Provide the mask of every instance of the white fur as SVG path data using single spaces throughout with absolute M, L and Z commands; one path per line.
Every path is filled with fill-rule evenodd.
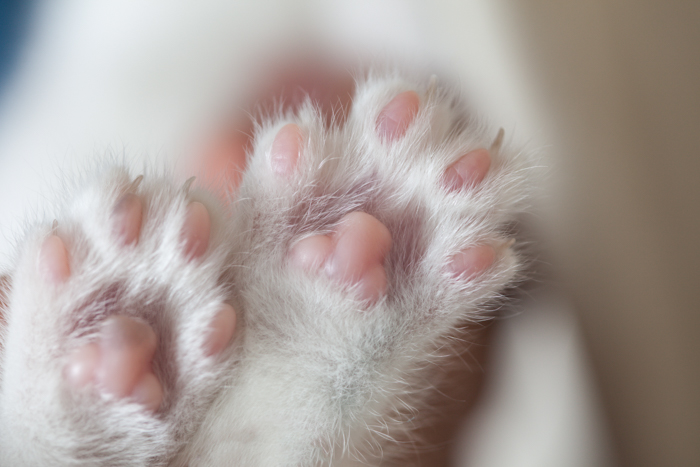
M 359 85 L 347 123 L 326 128 L 317 110 L 309 102 L 297 112 L 263 123 L 257 132 L 249 166 L 229 212 L 222 211 L 206 193 L 189 192 L 166 177 L 148 173 L 137 192 L 145 204 L 143 230 L 137 247 L 119 247 L 108 229 L 111 210 L 134 176 L 119 168 L 100 173 L 69 197 L 58 220 L 58 233 L 67 242 L 73 275 L 64 286 L 44 287 L 37 271 L 37 248 L 50 231 L 50 225 L 37 225 L 23 242 L 13 277 L 2 362 L 0 397 L 0 466 L 58 465 L 289 466 L 376 464 L 400 458 L 416 422 L 412 422 L 443 373 L 438 362 L 450 352 L 449 339 L 458 325 L 483 320 L 501 291 L 516 278 L 520 265 L 504 230 L 521 207 L 527 193 L 528 157 L 506 147 L 492 153 L 492 167 L 480 187 L 451 193 L 440 184 L 445 168 L 470 149 L 490 146 L 497 132 L 479 124 L 450 90 L 389 76 L 371 76 Z M 101 319 L 116 312 L 145 319 L 161 338 L 154 367 L 165 388 L 164 405 L 153 416 L 134 403 L 68 390 L 61 373 L 68 351 L 93 338 Z M 385 264 L 389 285 L 386 297 L 370 307 L 328 280 L 298 272 L 285 262 L 290 245 L 305 234 L 329 231 L 344 214 L 359 210 L 372 214 L 389 228 L 394 244 Z M 212 241 L 202 262 L 189 263 L 182 258 L 179 234 L 187 202 L 194 198 L 206 203 L 213 218 Z M 390 145 L 377 138 L 375 126 L 379 112 L 398 92 L 417 90 L 422 108 L 404 137 Z M 279 127 L 295 121 L 307 135 L 296 175 L 287 182 L 270 170 L 269 149 Z M 233 303 L 239 318 L 234 344 L 221 359 L 205 358 L 201 350 L 205 329 L 223 300 Z M 499 253 L 495 263 L 485 274 L 468 281 L 452 278 L 445 270 L 449 258 L 464 247 L 491 243 Z

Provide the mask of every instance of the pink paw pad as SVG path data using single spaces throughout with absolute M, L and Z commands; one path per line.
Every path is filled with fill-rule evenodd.
M 116 315 L 107 319 L 103 324 L 97 342 L 90 343 L 76 349 L 69 356 L 64 371 L 64 378 L 76 390 L 95 386 L 99 391 L 120 399 L 127 398 L 154 412 L 160 407 L 163 397 L 163 387 L 151 368 L 157 345 L 157 336 L 149 325 L 137 319 L 121 315 Z M 205 337 L 204 351 L 207 356 L 213 356 L 223 351 L 232 339 L 235 328 L 236 318 L 235 311 L 230 305 L 224 304 L 211 322 L 209 334 Z
M 290 178 L 295 173 L 303 142 L 303 135 L 301 130 L 297 124 L 287 124 L 279 130 L 273 142 L 270 152 L 270 163 L 272 168 L 275 173 L 286 178 Z
M 462 280 L 467 280 L 472 279 L 480 275 L 490 268 L 495 261 L 496 257 L 496 252 L 493 247 L 486 245 L 481 245 L 463 249 L 451 258 L 447 266 L 448 270 L 453 276 Z
M 68 252 L 64 242 L 59 236 L 52 233 L 43 243 L 39 250 L 38 267 L 41 275 L 49 284 L 56 285 L 65 282 L 70 275 L 71 271 L 69 261 Z
M 485 149 L 477 149 L 467 153 L 450 166 L 445 172 L 443 180 L 446 187 L 451 191 L 456 191 L 475 186 L 482 182 L 488 172 L 491 163 L 491 159 L 489 151 Z
M 142 203 L 139 197 L 131 193 L 127 193 L 121 197 L 115 206 L 112 212 L 112 228 L 114 233 L 123 245 L 129 245 L 137 243 L 140 233 L 142 223 L 143 207 Z
M 204 255 L 208 248 L 211 226 L 211 220 L 207 209 L 201 202 L 192 202 L 188 206 L 181 232 L 181 237 L 184 242 L 184 254 L 187 259 L 192 260 L 200 258 Z
M 290 250 L 290 260 L 293 266 L 313 272 L 322 270 L 334 282 L 354 287 L 360 298 L 371 303 L 375 302 L 386 292 L 387 280 L 383 264 L 392 242 L 390 233 L 382 223 L 372 216 L 363 212 L 353 212 L 343 217 L 334 232 L 328 235 L 314 235 L 298 241 Z
M 222 352 L 228 345 L 231 341 L 235 330 L 236 322 L 236 313 L 232 306 L 227 304 L 223 304 L 220 310 L 210 323 L 209 332 L 205 339 L 204 348 L 206 356 L 213 356 Z
M 419 98 L 416 92 L 412 91 L 406 91 L 393 98 L 382 110 L 377 118 L 376 127 L 378 135 L 385 141 L 393 141 L 403 136 L 415 118 L 418 112 L 420 104 Z
M 118 398 L 129 398 L 155 412 L 161 404 L 163 393 L 162 386 L 152 371 L 151 364 L 156 348 L 157 338 L 152 328 L 142 321 L 122 315 L 116 315 L 107 319 L 103 324 L 97 342 L 84 345 L 70 354 L 64 372 L 66 379 L 74 388 L 79 389 L 92 384 L 100 391 Z

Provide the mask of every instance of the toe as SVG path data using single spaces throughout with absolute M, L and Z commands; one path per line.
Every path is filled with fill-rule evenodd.
M 385 276 L 374 271 L 381 268 L 383 274 L 383 263 L 392 243 L 391 236 L 388 230 L 382 223 L 372 216 L 363 212 L 354 212 L 345 216 L 341 221 L 333 237 L 335 243 L 334 248 L 325 265 L 325 272 L 332 279 L 341 283 L 357 286 L 364 298 L 370 299 L 379 297 L 386 289 L 386 280 Z
M 270 155 L 270 161 L 273 171 L 279 175 L 289 178 L 295 171 L 298 161 L 303 138 L 302 132 L 298 125 L 294 124 L 288 124 L 280 129 L 273 142 Z
M 224 304 L 212 321 L 208 335 L 205 339 L 204 349 L 207 356 L 212 356 L 218 354 L 226 348 L 232 339 L 235 330 L 236 320 L 236 313 L 232 306 Z
M 201 202 L 193 202 L 187 207 L 187 211 L 181 234 L 184 241 L 184 254 L 186 258 L 191 259 L 199 258 L 204 255 L 208 247 L 211 227 L 211 220 L 207 209 Z
M 419 98 L 416 92 L 412 91 L 408 91 L 400 94 L 395 97 L 385 106 L 378 116 L 376 125 L 379 136 L 386 141 L 393 141 L 403 136 L 415 117 L 419 109 Z
M 444 183 L 447 188 L 452 191 L 456 191 L 479 184 L 485 177 L 490 167 L 491 161 L 489 150 L 483 149 L 477 149 L 466 154 L 448 168 L 444 175 Z
M 39 268 L 45 280 L 54 285 L 64 282 L 70 275 L 70 269 L 67 250 L 65 244 L 59 236 L 55 235 L 50 235 L 41 246 L 39 254 Z
M 103 325 L 99 343 L 101 357 L 96 373 L 96 379 L 102 390 L 117 397 L 125 397 L 131 394 L 137 383 L 146 373 L 150 372 L 150 364 L 156 349 L 157 339 L 153 329 L 147 324 L 141 321 L 118 314 L 107 319 Z
M 142 222 L 143 205 L 139 197 L 131 193 L 127 193 L 118 201 L 112 213 L 112 227 L 114 233 L 123 245 L 135 244 L 138 240 L 140 233 Z
M 461 251 L 452 257 L 448 265 L 449 272 L 455 277 L 466 280 L 471 279 L 481 274 L 489 268 L 495 262 L 496 253 L 493 247 L 486 245 L 482 245 L 468 248 Z

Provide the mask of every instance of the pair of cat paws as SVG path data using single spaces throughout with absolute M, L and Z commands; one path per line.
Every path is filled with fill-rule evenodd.
M 226 440 L 220 455 L 209 444 L 207 430 L 268 431 L 278 440 L 281 460 L 285 455 L 301 464 L 334 458 L 339 438 L 351 432 L 358 447 L 368 434 L 357 434 L 357 426 L 387 423 L 383 418 L 396 411 L 397 401 L 425 387 L 425 383 L 396 387 L 397 376 L 409 383 L 440 355 L 440 344 L 460 322 L 483 319 L 480 309 L 511 281 L 519 268 L 505 229 L 524 197 L 523 160 L 504 154 L 502 132 L 490 135 L 469 118 L 453 96 L 435 85 L 413 86 L 393 77 L 369 80 L 358 88 L 347 123 L 328 127 L 313 104 L 263 124 L 256 133 L 255 147 L 234 198 L 224 207 L 207 193 L 156 175 L 132 179 L 123 168 L 110 169 L 79 189 L 52 226 L 38 226 L 28 237 L 20 251 L 7 307 L 0 396 L 0 440 L 2 465 L 31 465 L 45 461 L 56 465 L 157 465 L 165 463 L 209 465 L 247 459 L 274 458 L 261 434 L 256 441 Z M 277 407 L 280 402 L 296 415 L 337 407 L 335 429 L 320 433 L 294 427 L 294 420 L 269 430 L 255 402 Z M 34 439 L 40 446 L 33 454 L 19 448 L 18 439 Z M 273 376 L 259 374 L 267 366 L 284 368 Z M 364 401 L 350 410 L 341 396 Z M 283 381 L 285 387 L 269 390 L 269 379 Z M 330 374 L 343 367 L 347 374 L 330 378 Z

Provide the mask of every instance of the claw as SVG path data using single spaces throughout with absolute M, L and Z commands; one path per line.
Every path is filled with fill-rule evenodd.
M 54 219 L 52 223 L 51 232 L 52 235 L 55 235 L 57 230 L 58 224 L 58 223 L 57 219 Z
M 437 87 L 437 76 L 433 74 L 430 78 L 428 85 L 427 92 L 427 97 L 429 98 L 433 97 L 436 91 Z
M 495 139 L 490 148 L 491 153 L 498 153 L 502 145 L 504 137 L 504 129 L 500 128 Z
M 193 176 L 188 179 L 185 182 L 182 189 L 186 193 L 188 193 L 192 185 L 196 178 L 197 177 Z
M 505 241 L 500 244 L 495 246 L 494 248 L 497 253 L 497 254 L 501 255 L 502 254 L 511 247 L 515 244 L 516 240 L 515 238 L 512 238 L 506 241 Z
M 141 183 L 143 179 L 143 175 L 140 175 L 135 178 L 133 182 L 131 183 L 126 191 L 129 192 L 135 192 Z

